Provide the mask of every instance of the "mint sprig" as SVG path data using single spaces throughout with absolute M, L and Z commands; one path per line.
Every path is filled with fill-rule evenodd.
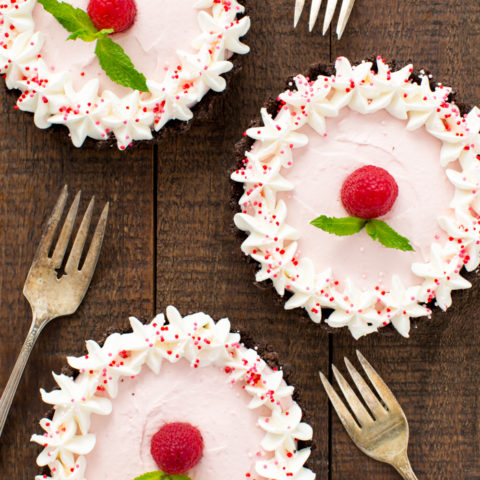
M 174 475 L 165 473 L 161 471 L 154 471 L 156 472 L 152 472 L 144 474 L 135 478 L 134 480 L 191 480 L 190 477 L 183 475 Z
M 393 248 L 405 251 L 414 251 L 408 239 L 400 235 L 385 222 L 377 219 L 371 219 L 366 224 L 366 233 L 374 240 L 378 240 L 380 243 L 388 248 Z
M 114 31 L 111 29 L 104 29 L 100 31 L 95 27 L 88 13 L 67 3 L 56 0 L 38 0 L 45 10 L 54 16 L 61 25 L 72 34 L 67 38 L 73 40 L 80 39 L 86 42 L 96 41 L 95 53 L 99 60 L 100 65 L 111 80 L 118 84 L 143 92 L 149 92 L 145 76 L 136 70 L 133 63 L 120 45 L 106 36 Z
M 69 4 L 64 2 L 60 2 L 56 0 L 37 0 L 44 8 L 48 12 L 53 15 L 60 24 L 68 31 L 73 33 L 78 31 L 83 30 L 93 33 L 98 32 L 87 12 L 79 8 L 76 8 Z
M 97 40 L 95 51 L 101 66 L 112 80 L 118 84 L 127 86 L 143 92 L 148 92 L 145 76 L 136 70 L 133 64 L 120 45 L 119 45 L 109 38 L 105 37 Z
M 87 42 L 94 41 L 98 39 L 104 38 L 115 31 L 112 29 L 103 29 L 99 31 L 93 32 L 89 30 L 85 29 L 79 29 L 71 34 L 66 40 L 75 40 L 78 38 Z
M 341 236 L 351 235 L 357 233 L 365 226 L 366 221 L 367 220 L 355 217 L 342 217 L 344 218 L 328 217 L 323 215 L 310 222 L 314 226 L 327 232 Z
M 323 215 L 309 222 L 314 226 L 332 234 L 340 236 L 347 236 L 360 232 L 365 226 L 367 234 L 374 240 L 378 240 L 383 245 L 388 248 L 393 248 L 405 251 L 414 251 L 408 239 L 402 236 L 389 226 L 386 222 L 375 219 L 364 219 L 356 217 L 345 217 L 341 218 L 333 217 L 328 217 Z

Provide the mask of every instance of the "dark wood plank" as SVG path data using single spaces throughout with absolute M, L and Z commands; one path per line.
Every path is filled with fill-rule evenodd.
M 90 289 L 76 314 L 68 318 L 55 320 L 43 331 L 27 366 L 0 442 L 0 478 L 32 478 L 40 472 L 34 460 L 41 448 L 29 442 L 30 434 L 42 431 L 37 423 L 48 409 L 41 401 L 39 388 L 53 389 L 54 384 L 50 371 L 60 372 L 65 365 L 65 355 L 78 355 L 84 352 L 84 341 L 89 338 L 101 340 L 106 330 L 126 328 L 128 315 L 135 314 L 145 319 L 153 315 L 153 146 L 149 143 L 141 144 L 125 154 L 112 147 L 99 148 L 91 141 L 81 150 L 73 148 L 68 139 L 66 130 L 40 131 L 35 127 L 31 116 L 14 110 L 14 97 L 1 88 L 3 100 L 0 106 L 0 194 L 0 327 L 2 340 L 0 347 L 0 393 L 4 388 L 31 321 L 30 307 L 22 294 L 23 284 L 44 226 L 63 185 L 67 183 L 70 188 L 70 201 L 78 189 L 82 189 L 83 197 L 80 208 L 82 215 L 89 199 L 94 193 L 98 201 L 94 215 L 94 223 L 98 218 L 101 206 L 107 201 L 112 202 L 102 253 Z
M 472 310 L 472 300 L 477 297 L 474 292 L 455 295 L 455 306 L 447 313 L 435 312 L 432 320 L 423 321 L 412 333 L 411 338 L 407 340 L 389 334 L 362 339 L 356 342 L 344 335 L 334 337 L 333 359 L 336 365 L 346 373 L 342 357 L 347 356 L 358 364 L 355 358 L 355 349 L 359 349 L 374 365 L 395 394 L 402 406 L 409 421 L 410 431 L 409 457 L 419 478 L 433 479 L 442 478 L 475 479 L 480 476 L 480 464 L 478 458 L 478 427 L 480 419 L 478 412 L 478 385 L 476 380 L 479 370 L 478 360 L 479 322 L 480 316 Z M 332 478 L 351 478 L 356 473 L 361 472 L 362 478 L 395 479 L 399 476 L 389 467 L 371 460 L 355 448 L 334 413 L 332 425 Z M 473 288 L 479 288 L 479 282 L 475 280 Z
M 230 205 L 231 190 L 229 174 L 233 166 L 233 147 L 251 121 L 259 115 L 260 108 L 269 97 L 276 97 L 284 88 L 287 77 L 306 68 L 320 58 L 329 59 L 329 39 L 318 35 L 309 36 L 306 22 L 300 24 L 298 32 L 293 30 L 293 2 L 289 0 L 278 2 L 256 2 L 251 10 L 252 28 L 246 40 L 253 52 L 244 59 L 242 72 L 232 78 L 225 94 L 218 99 L 213 120 L 195 122 L 188 133 L 167 140 L 159 144 L 157 218 L 157 307 L 159 311 L 172 302 L 183 312 L 203 310 L 217 319 L 228 315 L 234 328 L 247 333 L 254 343 L 266 344 L 275 351 L 301 395 L 301 405 L 315 430 L 315 448 L 309 465 L 317 474 L 319 480 L 328 479 L 328 424 L 326 399 L 318 395 L 318 370 L 328 368 L 328 335 L 297 312 L 286 312 L 271 289 L 261 289 L 254 285 L 254 267 L 248 264 L 240 251 L 241 240 L 235 236 Z
M 377 335 L 355 342 L 345 333 L 333 336 L 333 357 L 335 363 L 343 368 L 343 355 L 353 358 L 355 348 L 359 348 L 376 366 L 403 406 L 411 427 L 410 458 L 419 478 L 432 479 L 442 478 L 471 479 L 480 478 L 480 462 L 478 454 L 478 385 L 476 380 L 480 372 L 478 357 L 479 330 L 478 293 L 479 282 L 476 273 L 469 276 L 473 284 L 472 290 L 454 294 L 454 305 L 446 314 L 435 309 L 432 321 L 423 321 L 412 332 L 410 340 L 406 340 L 397 335 Z M 332 59 L 339 55 L 345 55 L 357 60 L 377 54 L 402 61 L 412 59 L 415 66 L 431 70 L 437 80 L 458 90 L 458 100 L 470 104 L 478 104 L 480 97 L 479 74 L 478 53 L 471 50 L 474 40 L 479 38 L 480 4 L 474 0 L 459 2 L 440 0 L 428 2 L 386 0 L 379 2 L 358 0 L 345 36 L 340 42 L 332 39 Z M 332 421 L 332 479 L 358 478 L 381 479 L 398 479 L 398 475 L 391 468 L 368 459 L 355 448 L 334 414 Z

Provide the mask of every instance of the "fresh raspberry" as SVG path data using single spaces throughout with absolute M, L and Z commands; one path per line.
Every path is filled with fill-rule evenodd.
M 188 423 L 175 422 L 163 425 L 157 433 L 152 437 L 151 446 L 151 453 L 156 463 L 163 472 L 170 474 L 183 474 L 195 466 L 201 458 L 203 451 L 203 440 L 199 430 L 195 427 Z
M 353 216 L 365 219 L 369 219 L 379 217 L 390 211 L 398 195 L 398 186 L 395 180 L 385 169 L 371 165 L 367 165 L 356 170 L 346 178 L 342 186 L 341 193 L 341 200 L 348 213 Z
M 113 29 L 115 33 L 125 31 L 133 25 L 137 13 L 137 9 L 134 0 L 90 0 L 87 9 L 87 11 L 93 23 L 98 30 L 107 29 Z

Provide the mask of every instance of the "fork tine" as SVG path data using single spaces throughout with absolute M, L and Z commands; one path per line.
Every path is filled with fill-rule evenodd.
M 343 402 L 335 391 L 330 383 L 327 379 L 322 372 L 319 372 L 320 377 L 323 385 L 328 396 L 340 419 L 340 420 L 347 432 L 350 436 L 355 435 L 360 431 L 360 428 L 346 407 Z
M 294 28 L 295 28 L 298 22 L 304 7 L 305 0 L 296 0 L 295 6 L 294 17 Z
M 337 3 L 338 0 L 328 0 L 323 27 L 323 31 L 322 33 L 324 36 L 329 27 L 331 23 L 335 10 Z
M 344 358 L 345 363 L 350 374 L 353 380 L 359 391 L 373 415 L 376 420 L 387 413 L 383 406 L 374 394 L 366 382 L 363 378 L 358 372 L 347 358 Z
M 309 25 L 309 29 L 310 33 L 312 31 L 315 24 L 321 7 L 322 1 L 323 0 L 312 0 L 312 3 L 310 11 Z
M 379 375 L 373 368 L 363 355 L 357 350 L 357 356 L 365 372 L 375 388 L 380 397 L 385 404 L 390 410 L 396 407 L 401 409 L 400 405 L 388 386 L 385 383 Z
M 109 202 L 107 202 L 103 210 L 95 230 L 92 241 L 83 266 L 82 267 L 82 272 L 84 272 L 87 277 L 92 277 L 99 257 L 104 235 L 105 232 L 109 209 Z
M 77 271 L 81 257 L 84 245 L 87 237 L 92 215 L 95 199 L 94 195 L 89 203 L 76 236 L 74 243 L 65 267 L 65 272 L 68 274 L 73 274 L 76 269 Z
M 343 0 L 339 17 L 337 24 L 337 28 L 336 31 L 338 39 L 340 39 L 343 33 L 354 5 L 354 0 Z
M 333 364 L 332 369 L 335 377 L 340 388 L 347 402 L 361 426 L 365 426 L 368 424 L 373 422 L 373 418 L 371 416 L 365 408 L 353 390 L 343 376 Z
M 68 243 L 70 239 L 76 217 L 78 210 L 79 203 L 81 194 L 81 191 L 78 191 L 68 213 L 63 226 L 52 256 L 53 263 L 55 268 L 59 268 L 61 266 Z
M 68 187 L 66 184 L 63 188 L 61 193 L 49 219 L 45 230 L 42 235 L 41 239 L 34 258 L 34 262 L 39 256 L 47 256 L 51 247 L 56 230 L 64 209 L 68 195 Z

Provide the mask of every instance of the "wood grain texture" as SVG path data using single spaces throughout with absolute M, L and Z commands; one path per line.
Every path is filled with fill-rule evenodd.
M 249 1 L 252 28 L 246 39 L 253 52 L 243 59 L 243 69 L 231 78 L 227 91 L 216 99 L 211 119 L 194 120 L 190 130 L 153 143 L 143 142 L 122 153 L 89 140 L 82 149 L 74 149 L 61 127 L 42 132 L 34 127 L 32 116 L 13 110 L 14 96 L 1 87 L 0 128 L 0 139 L 0 392 L 5 384 L 30 322 L 30 309 L 20 292 L 45 222 L 64 182 L 69 184 L 71 195 L 80 187 L 84 193 L 81 210 L 94 193 L 101 204 L 111 200 L 111 212 L 101 257 L 89 292 L 77 313 L 67 320 L 56 320 L 44 330 L 29 362 L 0 442 L 0 479 L 33 479 L 38 470 L 34 460 L 40 449 L 28 442 L 31 434 L 40 430 L 36 423 L 47 409 L 40 401 L 38 387 L 53 388 L 50 372 L 63 369 L 65 356 L 81 354 L 85 338 L 101 339 L 105 331 L 124 329 L 131 313 L 146 321 L 172 303 L 183 313 L 203 310 L 215 318 L 230 317 L 233 328 L 246 333 L 250 344 L 259 344 L 263 352 L 275 351 L 291 383 L 297 387 L 306 418 L 314 427 L 314 449 L 309 464 L 319 480 L 350 479 L 385 480 L 399 478 L 390 468 L 366 458 L 355 448 L 330 410 L 318 377 L 318 370 L 328 371 L 330 358 L 343 369 L 343 355 L 352 358 L 358 347 L 377 368 L 401 401 L 411 426 L 410 458 L 421 479 L 480 480 L 478 377 L 480 372 L 478 357 L 479 334 L 478 291 L 480 282 L 475 272 L 468 277 L 474 285 L 471 290 L 454 294 L 454 307 L 445 314 L 436 310 L 431 320 L 420 322 L 408 341 L 391 332 L 353 341 L 347 332 L 330 335 L 296 311 L 285 312 L 272 289 L 253 284 L 255 266 L 248 263 L 239 250 L 241 240 L 233 230 L 229 173 L 233 164 L 233 147 L 266 99 L 278 95 L 289 75 L 305 71 L 310 63 L 331 61 L 341 54 L 356 60 L 378 54 L 401 61 L 413 58 L 415 65 L 433 70 L 438 80 L 453 85 L 459 92 L 459 99 L 470 104 L 480 103 L 479 69 L 480 5 L 478 1 L 358 0 L 342 41 L 320 35 L 323 9 L 314 32 L 308 33 L 308 0 L 297 30 L 293 31 L 293 0 L 258 2 Z
M 356 347 L 374 364 L 397 396 L 408 418 L 411 431 L 409 455 L 414 469 L 420 479 L 480 479 L 478 398 L 479 350 L 478 274 L 474 273 L 468 276 L 473 285 L 472 290 L 453 294 L 453 306 L 446 314 L 435 308 L 432 320 L 420 321 L 408 341 L 394 334 L 373 336 L 355 342 L 346 335 L 334 335 L 332 356 L 336 365 L 346 371 L 343 361 L 344 355 L 353 360 Z M 453 86 L 458 92 L 458 100 L 468 104 L 478 104 L 480 100 L 480 85 L 477 80 L 480 73 L 479 54 L 475 46 L 480 34 L 480 3 L 476 1 L 453 2 L 448 0 L 439 0 L 426 2 L 385 0 L 379 2 L 357 0 L 357 5 L 342 41 L 332 40 L 332 60 L 342 54 L 356 60 L 377 55 L 403 62 L 411 59 L 416 69 L 425 68 L 433 73 L 437 81 Z M 373 461 L 359 452 L 349 439 L 334 413 L 332 423 L 331 479 L 362 478 L 392 480 L 400 477 L 390 467 Z

